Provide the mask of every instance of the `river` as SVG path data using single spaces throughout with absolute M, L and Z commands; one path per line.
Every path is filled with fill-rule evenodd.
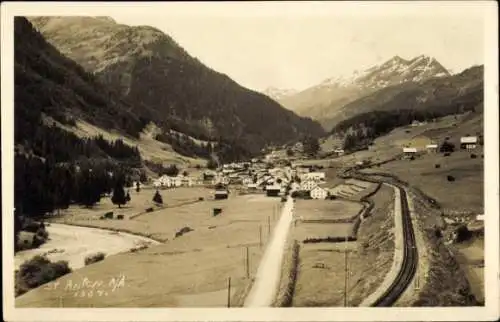
M 71 269 L 75 270 L 84 266 L 84 260 L 86 256 L 99 252 L 103 252 L 108 256 L 129 250 L 140 245 L 152 245 L 159 244 L 159 242 L 143 237 L 121 232 L 117 232 L 96 228 L 91 228 L 60 224 L 50 223 L 46 228 L 49 234 L 49 240 L 38 248 L 18 252 L 15 256 L 15 264 L 16 270 L 25 261 L 37 255 L 46 253 L 49 260 L 53 261 L 64 260 L 68 261 Z

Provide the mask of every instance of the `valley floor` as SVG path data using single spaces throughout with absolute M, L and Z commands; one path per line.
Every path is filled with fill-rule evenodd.
M 248 246 L 250 276 L 254 276 L 262 254 L 278 215 L 280 205 L 279 198 L 271 198 L 260 195 L 246 195 L 244 196 L 232 196 L 226 200 L 208 200 L 182 206 L 162 209 L 142 215 L 134 219 L 116 220 L 83 219 L 91 214 L 81 213 L 72 217 L 84 217 L 78 220 L 72 220 L 74 224 L 102 225 L 107 228 L 126 229 L 136 233 L 148 234 L 151 229 L 152 235 L 164 239 L 165 243 L 134 252 L 122 253 L 108 257 L 102 261 L 79 269 L 58 279 L 60 285 L 74 284 L 85 279 L 92 281 L 107 281 L 117 276 L 124 276 L 124 286 L 112 293 L 97 299 L 88 293 L 78 294 L 64 288 L 53 289 L 42 287 L 30 291 L 16 299 L 16 307 L 59 307 L 63 298 L 63 307 L 197 307 L 226 306 L 228 278 L 231 278 L 231 292 L 233 296 L 240 296 L 247 284 L 246 271 L 246 250 Z M 194 230 L 174 239 L 175 231 L 186 226 Z M 170 199 L 168 195 L 182 194 L 187 192 L 171 190 L 162 192 L 168 205 Z M 211 210 L 215 207 L 223 208 L 222 214 L 214 217 Z M 91 217 L 95 217 L 107 209 L 98 208 Z M 140 198 L 131 198 L 140 204 Z

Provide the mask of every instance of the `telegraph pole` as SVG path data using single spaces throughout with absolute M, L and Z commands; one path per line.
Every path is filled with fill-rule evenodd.
M 268 215 L 268 239 L 270 239 L 270 218 Z
M 246 246 L 246 275 L 248 279 L 249 277 L 249 252 L 249 248 L 250 247 Z
M 228 286 L 227 301 L 227 305 L 228 309 L 230 307 L 231 291 L 231 279 L 229 276 L 228 281 Z
M 259 224 L 259 248 L 263 247 L 262 246 L 262 228 Z

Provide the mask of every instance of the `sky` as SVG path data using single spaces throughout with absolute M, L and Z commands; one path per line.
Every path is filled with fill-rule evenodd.
M 131 25 L 148 25 L 158 28 L 169 35 L 190 54 L 211 68 L 226 74 L 243 86 L 256 90 L 263 90 L 269 87 L 300 90 L 313 86 L 330 77 L 348 76 L 356 70 L 363 70 L 386 61 L 396 55 L 408 59 L 424 54 L 435 58 L 445 67 L 453 72 L 459 72 L 474 65 L 483 64 L 484 48 L 483 10 L 465 3 L 439 7 L 433 4 L 415 6 L 409 2 L 404 5 L 373 6 L 360 4 L 343 7 L 339 4 L 321 7 L 317 4 L 308 5 L 303 3 L 281 4 L 275 2 L 271 4 L 245 3 L 214 7 L 204 10 L 205 3 L 182 7 L 163 7 L 159 10 L 120 12 L 110 15 L 116 22 Z

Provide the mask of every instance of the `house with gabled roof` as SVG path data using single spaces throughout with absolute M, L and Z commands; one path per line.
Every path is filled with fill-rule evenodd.
M 310 190 L 310 195 L 312 199 L 318 199 L 322 200 L 327 198 L 328 194 L 328 191 L 325 189 L 318 186 L 317 186 Z
M 476 136 L 464 136 L 466 137 L 461 137 L 460 142 L 460 148 L 463 149 L 471 150 L 476 149 L 478 142 L 478 140 Z
M 300 186 L 300 190 L 305 191 L 310 191 L 316 187 L 318 185 L 317 182 L 316 182 L 312 180 L 307 180 L 302 182 L 301 182 Z

